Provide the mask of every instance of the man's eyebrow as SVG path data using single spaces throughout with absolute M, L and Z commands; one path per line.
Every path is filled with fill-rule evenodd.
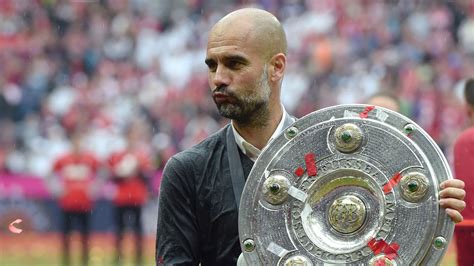
M 223 61 L 237 61 L 242 62 L 244 63 L 249 61 L 244 57 L 240 55 L 230 55 L 228 56 L 224 56 L 222 57 Z M 210 58 L 206 58 L 205 61 L 206 64 L 208 65 L 216 62 L 215 61 L 215 60 Z
M 224 58 L 224 60 L 233 61 L 247 62 L 248 61 L 245 57 L 238 55 L 230 55 L 232 56 L 228 56 Z

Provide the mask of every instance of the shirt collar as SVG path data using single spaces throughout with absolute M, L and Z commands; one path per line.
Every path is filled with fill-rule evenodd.
M 231 121 L 231 126 L 233 131 L 236 142 L 240 150 L 246 155 L 253 161 L 255 162 L 259 155 L 260 155 L 261 151 L 250 143 L 245 140 L 237 131 L 233 125 Z M 282 106 L 283 114 L 281 119 L 276 129 L 270 138 L 267 144 L 265 145 L 267 145 L 283 131 L 284 123 L 286 121 L 288 114 L 285 109 L 283 105 Z

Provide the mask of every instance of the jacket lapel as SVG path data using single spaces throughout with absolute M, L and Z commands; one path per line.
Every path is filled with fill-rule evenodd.
M 237 205 L 237 209 L 239 209 L 241 195 L 245 184 L 245 179 L 243 169 L 240 158 L 237 145 L 235 139 L 232 128 L 229 124 L 227 127 L 226 141 L 230 172 L 235 200 Z
M 229 163 L 230 173 L 235 199 L 237 205 L 237 209 L 239 208 L 240 204 L 241 195 L 245 184 L 245 178 L 238 150 L 238 147 L 235 141 L 235 137 L 233 133 L 232 127 L 228 124 L 226 135 L 226 142 L 228 159 Z M 285 129 L 291 125 L 297 120 L 294 116 L 287 115 L 283 125 Z

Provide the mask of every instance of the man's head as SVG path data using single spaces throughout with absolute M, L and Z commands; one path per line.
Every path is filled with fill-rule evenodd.
M 286 65 L 286 55 L 287 46 L 285 34 L 279 21 L 270 13 L 263 10 L 251 8 L 246 8 L 232 12 L 217 22 L 209 33 L 206 62 L 208 66 L 208 81 L 213 94 L 213 98 L 222 116 L 229 118 L 243 125 L 261 126 L 266 124 L 269 113 L 280 104 L 280 89 Z
M 366 104 L 378 106 L 382 107 L 398 112 L 400 112 L 400 101 L 398 97 L 393 93 L 390 91 L 381 91 L 377 93 L 368 98 L 366 102 Z
M 467 105 L 468 115 L 471 121 L 471 125 L 472 123 L 474 126 L 474 78 L 469 78 L 471 79 L 467 79 L 464 86 L 464 97 Z

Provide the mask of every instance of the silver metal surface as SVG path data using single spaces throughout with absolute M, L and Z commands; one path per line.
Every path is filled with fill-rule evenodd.
M 280 204 L 287 200 L 288 196 L 288 190 L 291 184 L 285 176 L 276 174 L 268 177 L 265 181 L 263 185 L 262 191 L 265 196 L 265 199 L 270 203 L 276 205 Z
M 295 255 L 287 259 L 284 264 L 286 266 L 312 266 L 312 264 L 310 260 L 307 257 L 299 255 Z
M 370 266 L 377 266 L 381 265 L 390 266 L 395 266 L 397 265 L 395 261 L 389 258 L 388 258 L 384 255 L 377 255 L 370 260 L 368 264 Z
M 359 127 L 352 123 L 348 123 L 340 126 L 335 130 L 334 138 L 336 147 L 339 151 L 347 153 L 353 152 L 358 149 L 361 144 L 363 135 Z
M 447 244 L 452 238 L 454 224 L 439 205 L 439 183 L 452 177 L 446 160 L 440 150 L 426 132 L 412 121 L 397 113 L 380 107 L 370 108 L 365 105 L 341 105 L 320 110 L 298 120 L 267 146 L 255 163 L 247 180 L 241 199 L 239 213 L 239 234 L 244 257 L 248 265 L 286 265 L 375 264 L 382 259 L 388 265 L 437 264 L 445 253 Z M 352 143 L 350 148 L 344 149 L 346 143 Z
M 348 234 L 353 233 L 360 229 L 365 221 L 366 215 L 366 210 L 364 202 L 356 196 L 352 195 L 344 195 L 334 200 L 329 209 L 328 217 L 329 217 L 328 221 L 331 226 L 337 231 L 344 234 Z
M 427 193 L 429 188 L 429 182 L 427 178 L 421 173 L 414 172 L 406 175 L 401 178 L 400 183 L 400 190 L 402 197 L 406 200 L 410 202 L 417 202 L 423 199 Z

